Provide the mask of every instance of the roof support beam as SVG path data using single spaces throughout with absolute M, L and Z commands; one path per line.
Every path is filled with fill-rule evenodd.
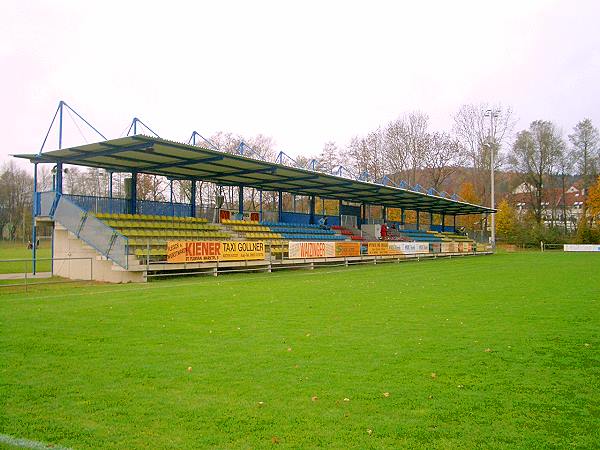
M 154 142 L 146 142 L 138 144 L 129 146 L 125 146 L 121 147 L 104 143 L 98 143 L 101 145 L 108 148 L 107 150 L 96 152 L 79 151 L 77 155 L 65 157 L 62 159 L 68 159 L 68 163 L 70 164 L 74 161 L 79 161 L 88 158 L 92 158 L 100 156 L 109 156 L 128 151 L 143 150 L 148 149 L 153 147 Z
M 211 162 L 221 160 L 225 157 L 222 155 L 217 155 L 215 156 L 207 157 L 190 160 L 181 160 L 176 162 L 168 163 L 163 163 L 152 166 L 144 167 L 144 170 L 157 170 L 161 169 L 170 168 L 181 167 L 194 164 Z M 163 153 L 157 153 L 161 155 Z M 168 156 L 167 154 L 163 156 Z

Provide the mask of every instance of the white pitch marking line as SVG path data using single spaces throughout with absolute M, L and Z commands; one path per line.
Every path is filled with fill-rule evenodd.
M 48 444 L 43 442 L 21 438 L 17 438 L 4 434 L 0 434 L 0 443 L 8 444 L 15 447 L 31 449 L 38 450 L 47 450 L 50 448 L 54 450 L 72 450 L 69 448 L 60 446 L 52 444 Z

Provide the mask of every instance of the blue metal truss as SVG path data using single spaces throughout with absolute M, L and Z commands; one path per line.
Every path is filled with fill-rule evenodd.
M 62 150 L 63 130 L 63 113 L 65 107 L 72 112 L 90 128 L 101 137 L 105 140 L 108 140 L 99 130 L 92 125 L 75 110 L 64 101 L 60 100 L 44 139 L 39 151 L 38 154 L 41 154 L 44 148 L 50 133 L 56 120 L 57 116 L 59 117 L 59 125 L 58 148 Z
M 142 121 L 138 118 L 134 117 L 128 130 L 126 136 L 127 134 L 128 137 L 133 130 L 133 135 L 139 134 L 138 133 L 137 127 L 138 123 L 143 126 L 146 130 L 150 131 L 155 137 L 159 138 L 161 137 Z
M 220 149 L 208 139 L 206 138 L 196 131 L 193 131 L 192 134 L 188 140 L 187 143 L 196 146 L 196 136 L 199 137 L 210 146 L 210 148 L 214 149 L 215 150 L 220 151 Z

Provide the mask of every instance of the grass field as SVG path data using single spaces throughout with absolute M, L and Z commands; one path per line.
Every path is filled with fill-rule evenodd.
M 0 295 L 0 433 L 75 448 L 317 448 L 596 448 L 600 447 L 600 254 L 517 253 L 492 256 L 335 269 L 170 280 L 141 285 L 77 285 L 37 287 L 33 293 Z
M 13 273 L 23 273 L 26 269 L 28 273 L 32 271 L 32 264 L 31 259 L 32 255 L 32 251 L 28 249 L 26 245 L 21 242 L 9 241 L 0 240 L 0 274 Z M 48 240 L 42 240 L 36 256 L 41 259 L 37 264 L 37 270 L 40 272 L 47 272 L 51 270 L 51 262 L 42 258 L 51 258 L 51 242 Z M 22 259 L 25 261 L 9 261 L 5 262 L 1 260 L 14 260 L 17 259 Z

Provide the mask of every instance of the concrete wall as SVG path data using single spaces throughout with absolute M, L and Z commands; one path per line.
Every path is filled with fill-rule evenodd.
M 102 256 L 94 249 L 86 244 L 56 222 L 54 232 L 54 241 L 53 245 L 54 257 L 59 259 L 54 261 L 54 275 L 75 280 L 91 280 L 114 283 L 137 282 L 145 282 L 144 277 L 142 272 L 133 272 L 124 270 Z M 59 258 L 88 258 L 86 259 L 78 259 L 62 260 Z

